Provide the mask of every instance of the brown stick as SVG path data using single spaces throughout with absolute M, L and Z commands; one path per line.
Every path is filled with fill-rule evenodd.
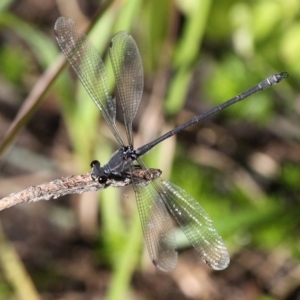
M 110 186 L 115 187 L 122 187 L 131 184 L 131 178 L 124 178 L 124 180 L 120 181 L 110 179 L 109 178 L 105 184 L 101 184 L 91 179 L 91 172 L 85 174 L 81 175 L 75 175 L 58 179 L 38 185 L 28 187 L 21 191 L 16 193 L 13 193 L 1 199 L 0 200 L 0 211 L 15 205 L 23 203 L 27 203 L 34 202 L 42 200 L 46 200 L 55 199 L 59 197 L 63 196 L 67 194 L 80 194 L 84 192 L 91 191 L 97 191 L 105 188 Z

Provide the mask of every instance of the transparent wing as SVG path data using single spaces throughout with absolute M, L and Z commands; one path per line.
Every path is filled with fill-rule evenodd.
M 74 21 L 70 19 L 68 20 L 63 17 L 60 17 L 55 24 L 54 30 L 58 44 L 67 58 L 88 93 L 101 112 L 107 124 L 120 144 L 124 145 L 123 139 L 118 130 L 115 123 L 116 111 L 116 101 L 109 95 L 107 85 L 107 73 L 104 64 L 95 48 L 86 35 L 76 30 Z
M 143 183 L 132 176 L 133 187 L 135 191 L 138 209 L 145 241 L 148 252 L 151 260 L 157 268 L 163 271 L 171 271 L 176 267 L 177 263 L 176 239 L 175 238 L 174 226 L 171 218 L 162 199 L 159 194 L 154 184 L 157 180 L 161 181 L 160 178 L 148 181 L 148 184 Z M 147 168 L 143 162 L 139 159 L 138 161 L 143 169 L 147 172 Z M 152 176 L 149 173 L 149 178 Z
M 136 44 L 133 38 L 126 31 L 121 31 L 114 36 L 111 42 L 109 52 L 112 64 L 117 87 L 118 93 L 122 108 L 124 117 L 124 121 L 129 145 L 133 145 L 132 130 L 132 122 L 138 110 L 142 95 L 143 89 L 143 68 L 141 58 Z
M 209 216 L 197 201 L 184 190 L 170 182 L 162 180 L 156 180 L 156 189 L 163 191 L 160 194 L 165 204 L 176 220 L 191 243 L 199 255 L 207 265 L 216 270 L 221 270 L 226 268 L 229 264 L 230 260 L 229 255 L 222 239 L 213 226 L 211 218 Z

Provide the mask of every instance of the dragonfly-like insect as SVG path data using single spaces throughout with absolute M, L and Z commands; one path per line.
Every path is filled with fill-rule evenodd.
M 127 138 L 126 144 L 116 125 L 116 99 L 109 94 L 107 85 L 108 79 L 106 68 L 96 49 L 86 35 L 75 28 L 75 24 L 73 20 L 60 17 L 56 22 L 54 29 L 58 43 L 88 93 L 101 112 L 104 119 L 121 147 L 112 155 L 108 163 L 102 166 L 96 161 L 91 162 L 93 179 L 103 184 L 109 179 L 122 180 L 131 176 L 132 184 L 135 192 L 143 233 L 150 259 L 157 268 L 163 271 L 170 271 L 176 267 L 178 256 L 177 252 L 174 226 L 171 216 L 175 219 L 202 260 L 210 267 L 216 270 L 223 270 L 229 265 L 230 259 L 224 242 L 215 229 L 211 219 L 199 203 L 183 189 L 168 181 L 161 178 L 157 173 L 153 174 L 140 157 L 157 144 L 182 130 L 211 115 L 259 91 L 279 82 L 288 76 L 287 72 L 276 74 L 266 79 L 251 89 L 198 116 L 147 144 L 136 149 L 134 149 L 132 123 L 138 110 L 143 91 L 143 67 L 138 48 L 133 38 L 125 31 L 118 32 L 112 39 L 109 48 L 109 54 L 113 69 L 119 99 L 123 115 Z M 137 176 L 139 169 L 142 175 Z

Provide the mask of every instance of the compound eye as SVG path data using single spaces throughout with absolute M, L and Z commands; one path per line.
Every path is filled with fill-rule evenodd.
M 90 164 L 91 168 L 95 168 L 93 167 L 97 165 L 100 167 L 100 162 L 96 160 L 93 160 Z
M 98 177 L 98 182 L 101 184 L 103 184 L 107 182 L 107 177 L 105 176 L 102 176 Z

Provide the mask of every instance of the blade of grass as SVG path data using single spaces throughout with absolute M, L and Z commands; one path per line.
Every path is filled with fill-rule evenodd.
M 165 109 L 169 114 L 173 114 L 182 108 L 189 87 L 189 83 L 193 72 L 193 64 L 199 54 L 202 40 L 206 26 L 206 24 L 210 10 L 211 0 L 206 0 L 204 1 L 192 1 L 193 5 L 186 14 L 186 21 L 181 38 L 177 44 L 174 56 L 174 62 L 173 66 L 176 71 L 176 73 L 172 81 L 171 81 L 165 105 Z
M 115 265 L 114 270 L 111 279 L 111 284 L 108 291 L 106 298 L 108 300 L 114 300 L 124 299 L 128 298 L 125 296 L 128 292 L 128 288 L 131 280 L 131 276 L 136 267 L 138 261 L 142 237 L 139 217 L 137 209 L 134 214 L 133 219 L 129 233 L 123 248 L 120 256 Z
M 6 240 L 1 224 L 0 225 L 0 259 L 2 268 L 4 273 L 8 280 L 14 288 L 16 292 L 18 299 L 22 299 L 26 300 L 27 299 L 36 300 L 40 299 L 39 295 L 32 281 L 23 264 L 15 250 L 13 246 Z

